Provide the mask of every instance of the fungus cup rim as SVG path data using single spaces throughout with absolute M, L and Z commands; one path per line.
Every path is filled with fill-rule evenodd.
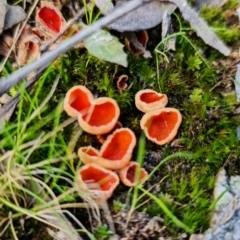
M 65 96 L 63 103 L 63 108 L 67 114 L 71 117 L 77 118 L 79 116 L 77 115 L 82 115 L 82 113 L 78 111 L 72 107 L 71 107 L 69 102 L 72 92 L 78 89 L 79 89 L 85 93 L 88 98 L 90 105 L 91 107 L 91 105 L 94 100 L 94 98 L 90 90 L 86 87 L 82 85 L 76 85 L 78 86 L 74 86 L 68 90 Z
M 80 167 L 77 172 L 76 183 L 78 189 L 89 194 L 96 202 L 101 202 L 106 200 L 110 198 L 112 195 L 115 189 L 116 189 L 120 182 L 120 180 L 117 174 L 116 173 L 101 166 L 95 163 L 90 163 Z M 102 172 L 109 174 L 115 181 L 115 183 L 111 183 L 110 189 L 106 190 L 96 189 L 89 189 L 86 182 L 82 179 L 81 172 L 82 172 L 87 169 L 90 169 L 91 167 L 99 170 Z M 82 192 L 81 195 L 82 197 Z
M 172 141 L 175 137 L 177 134 L 182 121 L 182 116 L 179 110 L 175 108 L 160 108 L 146 113 L 144 114 L 140 122 L 140 126 L 141 128 L 144 132 L 147 138 L 151 141 L 159 145 L 163 145 L 168 143 Z M 159 141 L 155 138 L 151 137 L 148 132 L 148 128 L 145 126 L 147 122 L 148 121 L 155 116 L 159 116 L 162 112 L 174 112 L 177 114 L 178 120 L 175 124 L 174 128 L 173 128 L 168 136 L 164 139 L 160 141 Z
M 105 134 L 109 132 L 113 129 L 117 122 L 119 118 L 120 114 L 120 109 L 116 101 L 116 100 L 113 99 L 108 97 L 101 97 L 94 100 L 93 101 L 88 111 L 89 116 L 91 116 L 91 113 L 96 105 L 100 105 L 109 102 L 114 106 L 115 110 L 115 115 L 110 122 L 104 125 L 97 126 L 93 126 L 89 124 L 86 120 L 83 119 L 83 115 L 78 114 L 78 122 L 81 128 L 86 132 L 94 135 L 98 135 Z
M 127 177 L 128 171 L 131 167 L 135 165 L 138 169 L 139 167 L 140 174 L 143 173 L 144 175 L 143 179 L 141 176 L 139 183 L 140 183 L 144 182 L 147 177 L 148 177 L 148 173 L 145 169 L 140 167 L 139 163 L 134 161 L 130 161 L 128 165 L 123 168 L 119 170 L 119 177 L 122 183 L 127 186 L 130 187 L 132 187 L 138 184 L 138 182 L 135 182 L 135 175 L 134 178 L 134 182 L 131 182 Z
M 139 90 L 135 95 L 135 105 L 137 109 L 145 113 L 149 112 L 150 111 L 156 110 L 160 108 L 164 108 L 168 103 L 168 98 L 166 94 L 162 93 L 158 93 L 157 91 L 150 89 Z M 153 93 L 160 97 L 162 97 L 160 100 L 151 102 L 152 103 L 147 103 L 141 100 L 141 96 L 146 93 Z

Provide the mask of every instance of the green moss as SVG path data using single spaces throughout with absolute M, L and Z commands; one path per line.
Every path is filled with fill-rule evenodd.
M 239 1 L 237 0 L 229 0 L 231 1 L 227 1 L 225 5 L 224 4 L 223 9 L 226 9 L 224 10 L 229 9 L 236 9 L 239 5 Z
M 169 176 L 161 185 L 163 185 L 167 182 L 168 187 L 158 196 L 172 212 L 175 216 L 179 218 L 182 222 L 195 231 L 198 232 L 207 227 L 209 219 L 209 212 L 208 208 L 211 203 L 211 198 L 209 198 L 209 193 L 211 193 L 213 188 L 214 182 L 214 176 L 212 175 L 212 171 L 209 166 L 204 167 L 200 167 L 194 168 L 188 173 L 182 173 L 181 170 L 176 170 L 172 172 Z M 154 201 L 146 207 L 146 212 L 153 216 L 158 215 L 165 218 L 166 224 L 169 230 L 172 234 L 176 234 L 175 230 L 176 231 L 175 227 L 169 218 L 164 216 L 162 212 Z
M 237 42 L 240 36 L 239 25 L 240 24 L 236 24 L 237 22 L 238 21 L 234 21 L 234 25 L 232 19 L 228 20 L 229 17 L 230 19 L 229 12 L 235 10 L 239 3 L 235 0 L 231 0 L 233 1 L 230 1 L 225 5 L 223 9 L 221 8 L 205 6 L 200 10 L 200 16 L 204 18 L 210 25 L 220 38 L 225 42 L 229 44 L 232 44 Z
M 224 19 L 224 17 L 223 12 L 221 8 L 215 7 L 203 6 L 200 11 L 200 16 L 204 18 L 207 22 L 211 23 L 212 22 L 218 22 L 219 20 L 219 23 L 223 21 Z

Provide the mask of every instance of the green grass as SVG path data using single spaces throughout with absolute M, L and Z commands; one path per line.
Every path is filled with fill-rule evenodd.
M 4 151 L 0 158 L 1 165 L 0 188 L 0 197 L 1 211 L 0 216 L 1 236 L 12 236 L 11 239 L 21 237 L 19 224 L 15 224 L 17 219 L 31 218 L 54 228 L 64 228 L 72 234 L 66 222 L 61 216 L 61 212 L 67 211 L 73 222 L 79 225 L 75 218 L 68 210 L 64 210 L 66 203 L 68 209 L 75 208 L 84 208 L 84 204 L 78 204 L 76 199 L 79 195 L 78 190 L 75 185 L 75 173 L 80 161 L 76 159 L 76 155 L 72 152 L 68 146 L 70 142 L 72 147 L 76 143 L 66 141 L 65 129 L 76 120 L 72 119 L 62 120 L 62 99 L 54 99 L 59 81 L 59 74 L 54 82 L 51 80 L 51 72 L 55 70 L 51 66 L 36 84 L 34 93 L 30 95 L 22 89 L 21 94 L 20 102 L 12 123 L 7 123 L 1 135 L 0 148 Z M 91 239 L 95 239 L 82 225 L 75 228 L 92 236 Z M 56 218 L 55 223 L 44 216 L 47 212 Z M 47 92 L 43 90 L 52 85 L 51 90 Z M 50 101 L 55 104 L 55 108 L 50 108 Z M 60 222 L 57 225 L 56 220 Z

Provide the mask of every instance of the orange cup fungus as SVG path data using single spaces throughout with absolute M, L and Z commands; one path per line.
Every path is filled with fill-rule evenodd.
M 118 175 L 114 172 L 106 169 L 96 164 L 92 163 L 81 167 L 78 172 L 77 179 L 77 187 L 81 190 L 87 193 L 97 202 L 101 202 L 106 200 L 112 196 L 113 192 L 119 184 L 119 179 Z
M 128 79 L 128 76 L 124 74 L 120 76 L 117 81 L 117 87 L 120 93 L 122 93 L 122 90 L 124 90 L 128 87 L 127 83 Z
M 181 113 L 176 109 L 174 108 L 162 108 L 145 113 L 140 122 L 141 129 L 145 132 L 146 137 L 157 144 L 162 145 L 166 144 L 173 140 L 173 139 L 176 135 L 179 127 L 181 123 L 182 119 Z
M 99 162 L 100 165 L 109 169 L 116 170 L 120 169 L 126 166 L 129 162 L 132 156 L 132 153 L 134 148 L 136 144 L 136 138 L 134 133 L 128 128 L 121 128 L 116 130 L 115 130 L 113 134 L 109 136 L 105 142 L 103 144 L 101 148 L 100 153 L 101 158 Z
M 50 38 L 56 35 L 61 32 L 64 27 L 66 23 L 65 19 L 63 17 L 61 12 L 56 8 L 52 2 L 46 1 L 41 1 L 41 6 L 38 10 L 37 8 L 36 17 L 36 22 L 37 26 L 41 32 L 46 38 Z
M 113 99 L 106 97 L 102 97 L 94 100 L 92 93 L 85 87 L 80 85 L 71 88 L 67 93 L 64 100 L 63 107 L 69 116 L 78 118 L 78 122 L 81 128 L 85 131 L 89 133 L 98 135 L 107 133 L 113 129 L 117 122 L 120 114 L 120 110 L 117 102 Z
M 88 163 L 92 163 L 95 162 L 96 164 L 100 156 L 99 151 L 91 146 L 86 146 L 88 147 L 80 147 L 78 151 L 78 155 L 80 159 L 81 159 L 83 163 L 87 164 Z
M 137 185 L 135 184 L 140 183 L 142 182 L 147 178 L 148 174 L 144 168 L 140 168 L 139 164 L 136 162 L 131 161 L 127 166 L 123 168 L 119 171 L 119 175 L 120 179 L 124 185 L 131 187 Z M 139 175 L 139 180 L 136 178 L 137 174 L 138 173 Z M 140 171 L 139 174 L 138 171 L 139 171 Z
M 130 129 L 126 128 L 121 128 L 114 131 L 112 135 L 109 135 L 107 139 L 103 144 L 99 152 L 92 147 L 82 147 L 78 150 L 78 154 L 80 158 L 85 164 L 94 163 L 98 164 L 108 169 L 114 170 L 118 170 L 126 166 L 130 161 L 132 154 L 134 148 L 136 144 L 136 138 L 134 134 Z
M 80 114 L 84 116 L 86 115 L 89 108 L 90 108 L 91 104 L 94 100 L 94 98 L 91 92 L 84 86 L 79 85 L 71 88 L 67 93 L 64 99 L 63 107 L 67 114 L 72 117 L 76 117 Z
M 78 116 L 78 120 L 79 124 L 83 130 L 91 134 L 95 134 L 95 135 L 108 133 L 115 126 L 120 114 L 120 110 L 118 105 L 116 101 L 113 99 L 106 97 L 102 97 L 95 100 L 94 101 L 85 115 L 79 114 Z
M 167 105 L 168 101 L 167 95 L 165 94 L 159 93 L 153 90 L 149 89 L 143 89 L 145 90 L 140 90 L 135 96 L 135 104 L 137 108 L 138 109 L 143 112 L 145 113 L 156 109 L 163 108 Z

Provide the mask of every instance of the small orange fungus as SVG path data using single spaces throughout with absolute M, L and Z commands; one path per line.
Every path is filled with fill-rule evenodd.
M 78 155 L 82 161 L 86 164 L 91 163 L 95 163 L 100 165 L 105 168 L 113 170 L 117 170 L 122 168 L 126 166 L 130 161 L 132 154 L 134 148 L 136 144 L 136 138 L 134 134 L 130 129 L 126 128 L 121 128 L 115 130 L 112 134 L 108 136 L 106 140 L 103 144 L 99 152 L 92 147 L 83 147 L 78 150 Z
M 103 144 L 100 151 L 100 156 L 101 156 L 98 162 L 98 164 L 99 164 L 104 167 L 109 169 L 116 170 L 120 169 L 126 166 L 129 162 L 132 156 L 132 153 L 134 148 L 136 144 L 136 138 L 133 132 L 128 128 L 122 128 L 115 130 L 112 135 L 111 134 Z
M 124 74 L 125 75 L 122 75 L 118 78 L 117 83 L 117 87 L 121 94 L 123 92 L 121 91 L 125 89 L 129 86 L 127 85 L 128 77 L 128 76 Z
M 149 89 L 144 89 L 146 90 L 140 90 L 135 96 L 135 104 L 137 108 L 141 111 L 145 113 L 156 109 L 163 108 L 167 105 L 168 101 L 167 95 L 165 94 L 159 93 L 153 90 Z
M 120 114 L 120 110 L 117 102 L 113 99 L 107 97 L 103 97 L 95 99 L 90 91 L 84 86 L 78 85 L 80 86 L 75 86 L 70 89 L 67 93 L 64 100 L 63 107 L 69 116 L 78 118 L 78 122 L 81 128 L 85 131 L 91 134 L 101 135 L 107 133 L 113 129 L 117 122 Z
M 136 162 L 131 161 L 127 166 L 123 168 L 119 171 L 119 175 L 120 179 L 124 185 L 131 187 L 137 185 L 135 184 L 140 183 L 142 182 L 147 178 L 148 174 L 144 168 L 140 168 L 139 164 Z M 137 176 L 139 176 L 139 179 L 137 179 Z
M 81 167 L 78 172 L 77 179 L 77 185 L 79 189 L 89 194 L 95 201 L 100 202 L 104 201 L 111 197 L 113 193 L 113 192 L 119 184 L 119 178 L 116 173 L 110 170 L 108 170 L 96 164 L 92 163 Z
M 57 34 L 60 33 L 66 23 L 61 13 L 58 9 L 59 8 L 55 7 L 53 3 L 48 1 L 42 1 L 41 3 L 41 7 L 37 10 L 36 15 L 36 23 L 39 29 L 40 30 L 41 30 L 42 35 L 46 36 L 47 38 L 52 37 Z
M 87 114 L 78 116 L 78 121 L 81 128 L 88 133 L 98 135 L 107 133 L 113 129 L 117 122 L 120 115 L 120 110 L 118 105 L 116 101 L 113 99 L 106 97 L 102 97 L 95 100 L 94 101 L 91 105 L 87 112 Z
M 160 109 L 155 110 L 145 113 L 140 122 L 141 130 L 142 128 L 145 133 L 146 137 L 150 140 L 156 143 L 156 144 L 163 145 L 173 140 L 176 135 L 178 131 L 178 129 L 182 121 L 182 117 L 180 112 L 177 109 L 173 108 L 162 108 Z
M 90 146 L 86 147 L 80 147 L 78 151 L 78 155 L 80 159 L 81 159 L 84 164 L 93 163 L 91 162 L 97 161 L 97 160 L 99 156 L 99 151 L 96 149 Z
M 63 107 L 67 114 L 72 117 L 77 117 L 80 113 L 80 115 L 84 116 L 87 114 L 89 107 L 90 109 L 91 104 L 94 100 L 92 93 L 84 86 L 79 85 L 71 88 L 67 93 L 65 97 Z

